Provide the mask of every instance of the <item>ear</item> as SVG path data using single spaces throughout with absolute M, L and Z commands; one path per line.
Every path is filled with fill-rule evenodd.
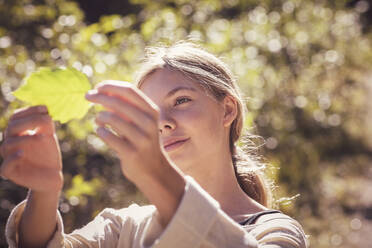
M 223 101 L 224 114 L 223 121 L 224 126 L 226 127 L 230 126 L 232 122 L 236 119 L 237 113 L 237 103 L 235 99 L 232 96 L 226 95 Z

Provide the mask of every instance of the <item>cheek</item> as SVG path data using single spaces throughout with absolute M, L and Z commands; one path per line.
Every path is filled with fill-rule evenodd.
M 205 125 L 205 123 L 203 123 L 203 111 L 199 109 L 192 109 L 192 111 L 181 111 L 178 113 L 177 114 L 177 120 L 179 127 L 181 127 L 187 129 L 187 132 L 189 132 L 193 130 L 198 130 L 200 126 L 201 127 Z
M 220 137 L 221 131 L 221 121 L 219 116 L 214 111 L 206 110 L 202 108 L 198 108 L 191 111 L 184 113 L 180 114 L 178 119 L 181 127 L 187 129 L 187 134 L 191 136 L 195 140 L 196 138 L 198 143 L 204 143 L 212 141 L 218 137 Z

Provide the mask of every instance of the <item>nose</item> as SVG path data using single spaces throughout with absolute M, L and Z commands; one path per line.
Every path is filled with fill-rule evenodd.
M 175 129 L 176 125 L 176 123 L 174 119 L 168 114 L 164 112 L 160 112 L 159 123 L 159 130 L 161 134 L 165 134 L 168 132 L 170 132 Z

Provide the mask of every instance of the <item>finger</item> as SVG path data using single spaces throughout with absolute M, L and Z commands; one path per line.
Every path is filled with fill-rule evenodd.
M 101 111 L 98 115 L 96 119 L 96 123 L 100 126 L 104 127 L 105 125 L 109 125 L 118 135 L 126 138 L 133 144 L 144 138 L 144 136 L 147 137 L 146 133 L 138 128 L 138 127 L 124 120 L 114 113 L 112 112 L 105 111 Z
M 98 92 L 105 93 L 103 94 L 117 96 L 122 99 L 136 106 L 141 109 L 147 113 L 151 116 L 156 116 L 158 110 L 158 106 L 147 96 L 143 92 L 138 89 L 132 84 L 128 82 L 118 81 L 105 81 L 105 82 L 98 84 L 96 88 Z
M 36 106 L 28 107 L 16 110 L 14 114 L 10 117 L 10 121 L 25 117 L 30 115 L 37 114 L 47 114 L 48 112 L 47 107 L 43 105 L 38 105 L 40 106 Z
M 16 136 L 10 137 L 4 141 L 0 148 L 0 152 L 3 158 L 11 154 L 17 150 L 22 149 L 22 150 L 26 148 L 27 147 L 31 147 L 37 142 L 41 140 L 44 136 L 44 134 L 34 134 L 36 135 L 32 135 Z
M 111 148 L 120 156 L 120 154 L 124 153 L 128 154 L 134 151 L 134 147 L 129 141 L 124 138 L 120 138 L 112 133 L 107 128 L 103 127 L 98 127 L 96 131 L 98 136 Z
M 26 117 L 18 119 L 12 120 L 14 121 L 9 122 L 8 127 L 6 130 L 6 137 L 14 136 L 25 135 L 27 130 L 35 130 L 36 128 L 36 132 L 39 132 L 49 134 L 53 134 L 54 132 L 54 124 L 52 120 L 49 115 L 45 114 L 39 114 L 35 115 L 27 116 Z
M 98 93 L 88 97 L 90 101 L 98 103 L 113 111 L 126 121 L 132 123 L 143 130 L 151 130 L 155 129 L 158 130 L 157 125 L 158 125 L 157 120 L 145 112 L 130 104 L 127 104 L 120 99 L 116 97 L 106 95 L 102 93 Z
M 19 119 L 36 114 L 47 114 L 48 112 L 46 106 L 42 105 L 37 105 L 39 106 L 35 106 L 23 108 L 16 110 L 10 118 L 9 121 L 9 123 L 15 120 Z M 8 133 L 5 130 L 3 139 L 7 138 Z
M 19 150 L 9 156 L 6 157 L 3 162 L 0 168 L 0 176 L 4 179 L 8 179 L 11 177 L 11 173 L 14 166 L 13 166 L 20 158 L 23 152 L 22 150 Z
M 95 94 L 90 94 L 86 96 L 86 99 L 92 102 L 103 105 L 108 111 L 114 111 L 118 113 L 123 119 L 129 122 L 131 122 L 131 119 L 126 114 L 124 109 L 118 107 L 121 105 L 124 105 L 122 101 L 118 98 L 117 97 L 104 95 L 104 94 L 97 93 Z

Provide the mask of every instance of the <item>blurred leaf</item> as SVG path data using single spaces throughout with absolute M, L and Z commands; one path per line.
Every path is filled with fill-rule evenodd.
M 25 79 L 26 83 L 14 92 L 13 95 L 19 99 L 27 102 L 33 105 L 46 105 L 51 116 L 55 120 L 64 123 L 75 118 L 82 118 L 87 112 L 90 107 L 90 103 L 85 100 L 85 93 L 92 88 L 85 75 L 75 69 L 61 69 L 41 68 Z
M 161 19 L 157 17 L 152 17 L 154 18 L 149 18 L 147 21 L 142 24 L 141 29 L 141 33 L 143 36 L 145 40 L 146 40 L 150 39 L 153 34 L 158 28 L 161 22 Z
M 71 188 L 67 190 L 66 195 L 68 198 L 72 196 L 76 196 L 78 197 L 84 195 L 89 195 L 91 196 L 96 194 L 97 188 L 101 186 L 101 184 L 102 184 L 98 178 L 96 178 L 90 181 L 84 181 L 84 180 L 83 176 L 79 174 L 79 175 L 74 176 L 72 180 L 72 184 Z
M 112 15 L 108 16 L 105 16 L 101 17 L 100 22 L 101 26 L 101 30 L 105 33 L 113 32 L 114 31 L 122 26 L 121 16 L 119 15 Z

